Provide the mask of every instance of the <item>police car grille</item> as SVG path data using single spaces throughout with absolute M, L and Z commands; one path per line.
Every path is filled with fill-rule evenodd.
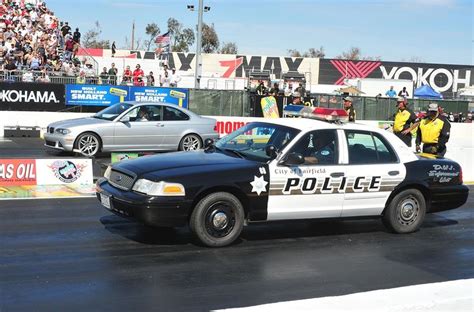
M 131 176 L 124 173 L 112 170 L 111 173 L 109 181 L 110 184 L 120 189 L 126 190 L 130 190 L 132 187 L 134 182 L 134 178 Z

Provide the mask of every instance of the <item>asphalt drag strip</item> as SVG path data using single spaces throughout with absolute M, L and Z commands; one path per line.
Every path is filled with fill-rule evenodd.
M 198 244 L 187 228 L 172 229 L 148 227 L 110 214 L 94 198 L 8 201 L 0 201 L 0 311 L 69 311 L 102 310 L 204 311 L 255 306 L 279 302 L 336 296 L 415 285 L 474 278 L 474 196 L 470 195 L 468 202 L 460 209 L 428 215 L 421 230 L 410 235 L 396 235 L 387 232 L 379 220 L 300 221 L 253 224 L 245 228 L 239 240 L 231 246 L 220 249 L 205 248 Z

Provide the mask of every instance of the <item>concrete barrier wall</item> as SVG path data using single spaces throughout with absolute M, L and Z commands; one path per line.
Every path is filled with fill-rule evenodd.
M 448 149 L 446 157 L 455 160 L 462 166 L 463 170 L 464 181 L 470 182 L 474 182 L 474 123 L 453 123 L 451 126 L 451 137 L 448 143 Z M 4 126 L 17 126 L 40 127 L 44 133 L 48 124 L 55 121 L 84 117 L 93 115 L 93 113 L 76 113 L 28 112 L 2 111 L 0 114 L 0 137 L 3 137 L 3 130 Z M 208 116 L 216 119 L 221 135 L 231 132 L 243 124 L 252 121 L 262 119 L 260 118 L 242 117 Z M 374 126 L 379 126 L 379 121 L 359 121 L 362 123 Z

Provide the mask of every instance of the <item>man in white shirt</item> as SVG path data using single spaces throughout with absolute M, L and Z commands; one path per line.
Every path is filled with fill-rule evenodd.
M 179 82 L 181 81 L 181 76 L 177 73 L 175 68 L 173 68 L 172 71 L 170 79 L 170 87 L 177 87 Z

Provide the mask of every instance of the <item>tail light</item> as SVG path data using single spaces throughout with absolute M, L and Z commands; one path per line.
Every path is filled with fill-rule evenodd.
M 463 178 L 462 167 L 460 167 L 459 181 L 461 185 L 462 183 L 463 185 Z

